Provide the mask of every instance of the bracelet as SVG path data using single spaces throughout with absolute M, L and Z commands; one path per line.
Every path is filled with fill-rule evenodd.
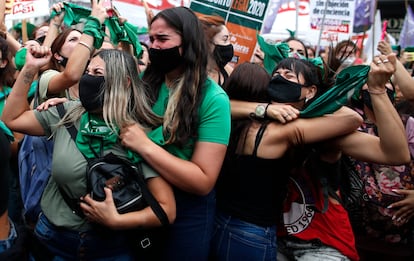
M 268 103 L 265 108 L 264 117 L 267 117 L 267 112 L 268 108 L 271 103 Z
M 85 47 L 90 51 L 90 55 L 92 55 L 93 51 L 92 47 L 90 46 L 86 43 L 82 41 L 80 41 L 77 43 Z
M 378 91 L 380 90 L 372 90 L 368 89 L 368 93 L 378 95 L 387 93 L 386 92 L 386 90 L 385 89 Z

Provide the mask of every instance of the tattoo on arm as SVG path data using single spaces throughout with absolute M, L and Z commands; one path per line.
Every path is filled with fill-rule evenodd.
M 23 80 L 24 84 L 31 84 L 34 78 L 34 73 L 30 72 L 25 72 L 23 76 Z

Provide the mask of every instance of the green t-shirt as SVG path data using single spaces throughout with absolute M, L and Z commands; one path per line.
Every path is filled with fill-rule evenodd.
M 46 137 L 52 136 L 54 143 L 53 158 L 52 165 L 51 176 L 42 196 L 41 203 L 42 211 L 52 224 L 74 230 L 79 231 L 89 230 L 91 228 L 89 223 L 72 212 L 63 199 L 59 190 L 58 185 L 63 189 L 70 198 L 77 199 L 83 196 L 87 193 L 86 185 L 87 187 L 86 173 L 87 161 L 81 153 L 72 139 L 68 131 L 64 126 L 56 128 L 56 124 L 60 121 L 60 117 L 56 107 L 51 107 L 46 111 L 34 111 L 36 117 L 44 129 Z M 106 153 L 112 152 L 117 155 L 126 156 L 125 151 L 121 144 L 117 142 L 112 149 L 105 152 Z M 146 179 L 159 175 L 143 163 L 144 175 Z M 76 101 L 71 101 L 64 104 L 67 111 L 71 108 L 80 103 Z M 75 127 L 79 130 L 79 121 L 75 123 Z
M 173 145 L 164 145 L 165 149 L 177 157 L 188 160 L 192 157 L 195 141 L 218 143 L 228 145 L 230 135 L 231 121 L 231 115 L 230 102 L 228 97 L 224 90 L 215 82 L 212 79 L 208 78 L 205 85 L 204 97 L 201 103 L 199 114 L 199 123 L 197 140 L 191 140 L 183 149 Z M 160 116 L 164 115 L 169 97 L 169 90 L 165 83 L 161 87 L 157 101 L 153 107 L 153 111 Z M 163 145 L 162 130 L 162 126 L 149 133 L 149 137 L 157 143 Z

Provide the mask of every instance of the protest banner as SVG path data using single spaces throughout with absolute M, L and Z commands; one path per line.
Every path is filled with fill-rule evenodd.
M 49 4 L 48 0 L 6 0 L 6 20 L 21 20 L 36 17 L 45 16 L 49 15 Z
M 350 39 L 353 32 L 353 27 L 355 7 L 355 0 L 318 0 L 314 1 L 310 1 L 310 26 L 309 37 L 313 39 L 318 39 L 318 46 L 327 46 L 333 43 L 335 44 L 340 41 Z
M 223 17 L 226 22 L 226 26 L 230 32 L 231 38 L 230 40 L 234 48 L 234 55 L 232 63 L 237 64 L 250 61 L 257 43 L 256 34 L 260 32 L 267 9 L 268 5 L 268 0 L 193 0 L 190 5 L 190 8 L 197 13 L 208 15 L 218 15 Z
M 118 10 L 122 17 L 126 18 L 130 23 L 135 25 L 139 27 L 148 27 L 146 13 L 145 11 L 144 2 L 140 0 L 113 0 L 113 4 L 117 10 Z M 188 6 L 190 0 L 145 0 L 146 4 L 152 11 L 155 14 L 164 9 L 173 7 L 182 6 Z

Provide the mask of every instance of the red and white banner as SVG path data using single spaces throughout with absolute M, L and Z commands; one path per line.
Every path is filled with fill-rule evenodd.
M 28 18 L 43 16 L 49 15 L 49 5 L 48 0 L 6 0 L 6 19 L 11 20 L 20 20 Z

